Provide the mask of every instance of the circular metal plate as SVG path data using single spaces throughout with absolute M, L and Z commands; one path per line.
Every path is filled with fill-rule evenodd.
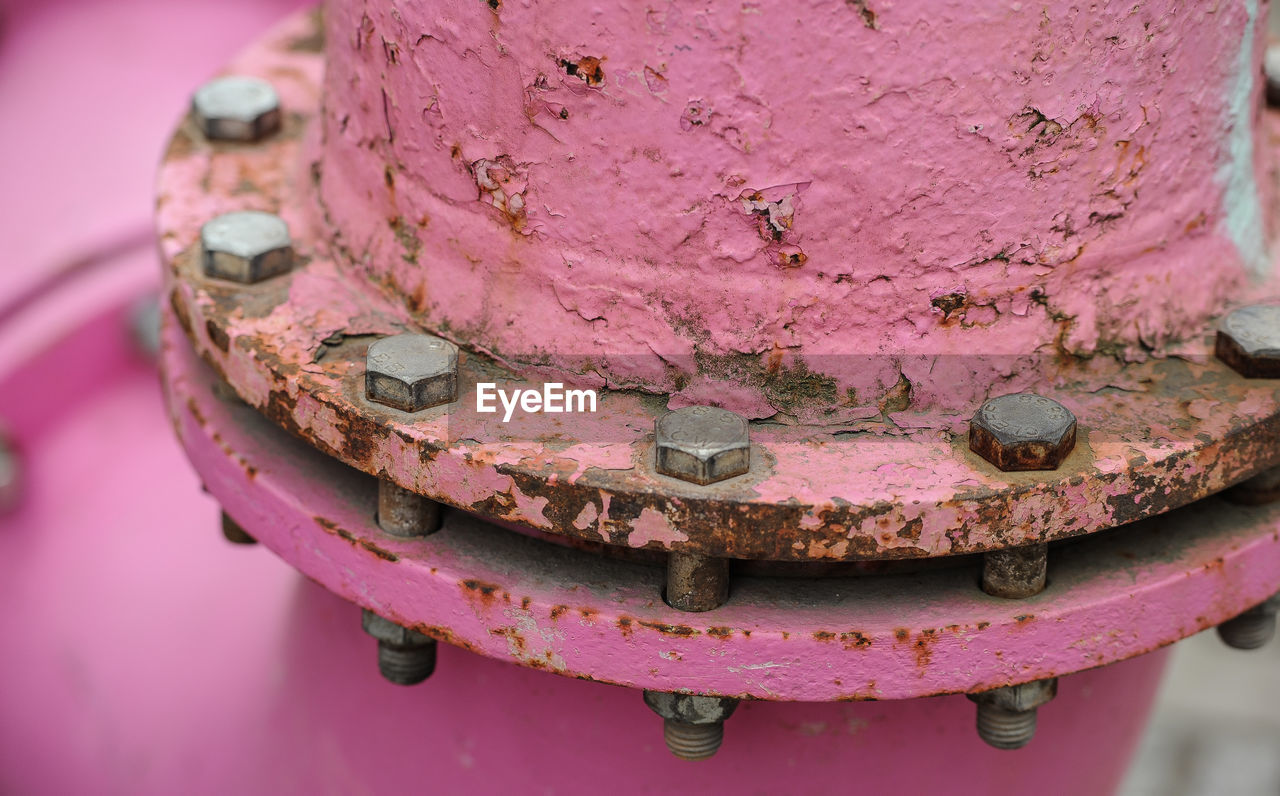
M 405 309 L 343 269 L 341 242 L 332 240 L 311 191 L 315 169 L 307 142 L 318 113 L 323 54 L 294 44 L 316 39 L 315 19 L 301 16 L 252 48 L 234 68 L 273 81 L 291 111 L 281 135 L 254 147 L 206 143 L 189 120 L 179 128 L 164 160 L 160 180 L 159 225 L 170 274 L 172 307 L 197 350 L 243 398 L 280 426 L 354 467 L 457 507 L 540 530 L 623 546 L 772 560 L 897 558 L 951 555 L 1061 538 L 1110 528 L 1202 498 L 1280 461 L 1280 407 L 1276 383 L 1243 379 L 1213 358 L 1206 337 L 1173 358 L 1123 366 L 1101 356 L 1072 372 L 1046 374 L 1044 393 L 1079 418 L 1078 443 L 1056 472 L 1002 473 L 967 449 L 967 418 L 898 412 L 881 434 L 753 422 L 750 472 L 711 486 L 683 483 L 654 472 L 653 422 L 666 411 L 660 399 L 628 392 L 603 392 L 594 414 L 536 414 L 503 422 L 503 415 L 475 412 L 477 383 L 522 386 L 515 376 L 459 338 L 458 402 L 408 416 L 364 400 L 364 363 L 369 344 L 379 336 L 413 329 Z M 200 224 L 219 213 L 248 208 L 277 212 L 288 221 L 301 261 L 292 273 L 250 287 L 206 280 L 198 266 Z
M 1215 499 L 1115 532 L 1052 547 L 1053 569 L 1047 590 L 1025 601 L 993 598 L 979 590 L 977 567 L 932 568 L 909 574 L 815 579 L 736 577 L 728 603 L 707 613 L 681 613 L 660 600 L 663 568 L 617 561 L 497 528 L 461 512 L 450 513 L 439 533 L 411 541 L 386 534 L 375 525 L 376 482 L 280 431 L 250 407 L 217 397 L 217 375 L 198 361 L 174 324 L 169 322 L 164 353 L 172 417 L 188 454 L 216 499 L 259 541 L 308 576 L 342 596 L 411 628 L 491 657 L 566 675 L 642 688 L 779 700 L 891 699 L 980 690 L 1083 670 L 1140 655 L 1219 623 L 1269 596 L 1280 582 L 1280 507 L 1241 508 Z

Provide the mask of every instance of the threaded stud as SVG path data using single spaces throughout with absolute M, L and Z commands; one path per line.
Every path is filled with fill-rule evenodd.
M 1034 736 L 1037 723 L 1037 712 L 1035 708 L 1024 711 L 1011 711 L 989 703 L 978 703 L 977 708 L 977 730 L 981 739 L 994 748 L 1003 749 L 1018 749 L 1028 744 Z
M 419 684 L 429 678 L 434 671 L 436 663 L 436 643 L 414 646 L 403 646 L 393 645 L 386 642 L 378 642 L 378 664 L 380 672 L 385 679 L 392 683 L 406 686 Z
M 244 530 L 237 522 L 224 512 L 221 514 L 221 527 L 224 538 L 229 542 L 240 545 L 252 545 L 257 543 L 255 539 Z
M 721 722 L 697 725 L 666 719 L 664 723 L 664 738 L 671 753 L 677 757 L 686 760 L 702 760 L 712 757 L 722 745 L 725 725 Z
M 1223 623 L 1217 627 L 1218 634 L 1223 642 L 1234 649 L 1247 650 L 1257 649 L 1267 644 L 1275 634 L 1276 624 L 1275 612 L 1253 608 L 1234 618 Z

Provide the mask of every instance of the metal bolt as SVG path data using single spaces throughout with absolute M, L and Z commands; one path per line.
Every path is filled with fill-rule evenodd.
M 155 294 L 149 294 L 137 300 L 132 307 L 129 314 L 129 333 L 136 347 L 148 360 L 156 360 L 160 347 L 161 318 L 159 300 Z
M 198 125 L 208 139 L 249 142 L 256 141 L 277 132 L 280 128 L 282 119 L 279 96 L 272 85 L 260 79 L 244 76 L 230 76 L 208 81 L 193 94 L 192 111 Z
M 1017 599 L 1030 597 L 1044 590 L 1047 577 L 1047 543 L 1040 543 L 1031 545 L 987 552 L 983 557 L 982 590 L 988 594 L 1004 598 Z
M 1280 597 L 1274 596 L 1262 603 L 1221 624 L 1217 628 L 1218 635 L 1224 643 L 1235 649 L 1246 650 L 1257 649 L 1267 644 L 1275 634 L 1277 609 L 1280 605 Z
M 666 586 L 666 601 L 671 607 L 688 612 L 702 612 L 712 610 L 727 602 L 729 587 L 729 563 L 727 559 L 710 557 L 692 553 L 672 552 L 668 558 Z
M 745 419 L 734 413 L 717 407 L 698 406 L 684 408 L 667 413 L 655 422 L 656 469 L 661 474 L 706 486 L 748 472 L 750 461 L 749 427 Z
M 1272 45 L 1267 48 L 1264 58 L 1264 71 L 1266 83 L 1266 100 L 1270 106 L 1280 106 L 1280 46 Z
M 1222 493 L 1224 498 L 1233 503 L 1244 505 L 1264 505 L 1280 499 L 1280 467 L 1273 467 L 1229 488 Z
M 437 644 L 435 640 L 419 632 L 410 630 L 365 609 L 362 615 L 362 626 L 365 632 L 378 641 L 378 663 L 381 674 L 389 682 L 400 685 L 413 685 L 423 682 L 435 671 Z
M 226 512 L 222 512 L 221 517 L 221 527 L 223 535 L 227 541 L 235 544 L 248 545 L 252 545 L 257 543 L 255 539 L 249 534 L 233 519 Z
M 379 480 L 377 521 L 382 530 L 391 535 L 402 537 L 420 537 L 429 535 L 439 529 L 441 522 L 441 509 L 440 504 L 402 487 L 385 478 Z
M 14 445 L 4 435 L 0 433 L 0 515 L 13 512 L 20 502 L 22 482 L 22 472 L 20 455 Z
M 1217 332 L 1215 353 L 1218 358 L 1247 378 L 1280 378 L 1280 305 L 1250 305 L 1231 312 L 1222 322 Z
M 366 360 L 366 396 L 368 400 L 380 403 L 408 412 L 414 412 L 456 400 L 458 348 L 448 341 L 431 335 L 406 333 L 380 339 L 369 347 Z
M 739 701 L 733 698 L 690 695 L 647 690 L 643 692 L 643 700 L 655 713 L 664 719 L 664 737 L 670 751 L 677 757 L 688 760 L 701 760 L 713 756 L 722 744 L 724 731 L 724 721 L 732 715 Z
M 201 231 L 202 261 L 205 276 L 244 283 L 254 283 L 289 271 L 293 263 L 293 252 L 290 234 L 286 223 L 276 215 L 258 211 L 238 211 L 219 216 L 204 224 Z
M 1021 393 L 992 398 L 984 403 L 971 421 L 969 439 L 970 449 L 1003 471 L 1055 470 L 1073 449 L 1076 439 L 1076 419 L 1072 413 L 1056 401 L 1031 393 Z
M 1052 700 L 1057 694 L 1057 677 L 1011 686 L 1007 686 L 967 696 L 977 704 L 976 724 L 979 736 L 990 746 L 1000 749 L 1018 749 L 1029 743 L 1035 733 L 1038 707 Z

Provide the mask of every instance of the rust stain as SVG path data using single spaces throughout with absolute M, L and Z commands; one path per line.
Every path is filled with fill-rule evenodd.
M 532 664 L 538 659 L 526 659 L 526 641 L 516 628 L 512 627 L 500 627 L 498 628 L 491 628 L 487 631 L 492 635 L 502 637 L 508 641 L 512 652 L 526 662 Z
M 921 631 L 913 645 L 917 668 L 923 673 L 928 667 L 931 660 L 934 645 L 938 639 L 937 630 L 930 628 Z
M 661 634 L 682 637 L 688 637 L 701 634 L 696 628 L 684 625 L 676 625 L 664 623 L 647 621 L 639 621 L 638 624 L 648 629 L 655 630 Z
M 870 647 L 872 643 L 871 638 L 860 632 L 856 631 L 851 631 L 840 634 L 840 639 L 846 649 L 864 649 Z
M 230 339 L 225 330 L 218 326 L 211 320 L 206 320 L 205 328 L 208 336 L 212 344 L 225 353 L 229 352 Z
M 372 542 L 358 537 L 327 518 L 317 516 L 312 519 L 326 531 L 343 539 L 356 547 L 361 548 L 384 560 L 391 562 L 398 562 L 399 556 L 378 546 Z
M 462 581 L 460 585 L 464 596 L 477 598 L 480 604 L 486 609 L 492 607 L 500 594 L 504 601 L 510 602 L 510 595 L 498 585 L 475 579 L 467 579 Z
M 554 605 L 550 612 L 550 618 L 554 621 L 569 610 L 569 606 L 565 605 Z

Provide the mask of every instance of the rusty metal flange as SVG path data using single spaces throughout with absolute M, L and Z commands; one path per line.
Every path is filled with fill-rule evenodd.
M 341 596 L 417 631 L 492 657 L 565 675 L 647 689 L 778 700 L 891 699 L 976 691 L 1066 674 L 1136 656 L 1218 624 L 1266 598 L 1280 582 L 1280 506 L 1238 508 L 1216 498 L 1135 525 L 1122 533 L 1106 533 L 1062 544 L 1054 549 L 1054 570 L 1046 591 L 1021 601 L 988 597 L 977 588 L 977 564 L 904 574 L 820 579 L 740 576 L 727 603 L 708 614 L 683 614 L 658 599 L 663 569 L 615 560 L 512 533 L 460 512 L 451 512 L 439 533 L 407 540 L 380 531 L 373 520 L 377 482 L 284 433 L 251 409 L 225 395 L 214 372 L 199 361 L 169 316 L 163 353 L 170 411 L 183 446 L 212 494 L 251 534 L 295 568 Z
M 1243 378 L 1213 358 L 1209 333 L 1173 358 L 1123 366 L 1099 357 L 1071 373 L 1046 374 L 1044 393 L 1079 417 L 1079 443 L 1055 472 L 1003 474 L 968 450 L 963 434 L 967 417 L 908 416 L 881 435 L 753 422 L 751 468 L 746 475 L 710 486 L 693 485 L 655 473 L 652 428 L 664 408 L 661 399 L 628 392 L 602 392 L 598 413 L 587 415 L 540 415 L 515 427 L 477 416 L 462 424 L 460 411 L 479 381 L 514 382 L 513 376 L 460 339 L 459 402 L 409 416 L 363 399 L 366 348 L 378 336 L 414 329 L 403 307 L 346 273 L 311 191 L 318 164 L 308 160 L 318 112 L 323 54 L 315 49 L 318 20 L 307 14 L 287 22 L 245 55 L 235 69 L 273 82 L 288 110 L 280 136 L 255 145 L 207 142 L 189 118 L 177 129 L 160 175 L 159 225 L 173 309 L 195 348 L 243 398 L 277 424 L 345 463 L 455 507 L 539 530 L 622 546 L 766 560 L 835 560 L 924 557 L 976 552 L 1089 533 L 1141 519 L 1205 497 L 1280 462 L 1280 393 L 1274 383 Z M 238 285 L 205 278 L 199 267 L 199 226 L 219 213 L 244 209 L 275 211 L 289 223 L 299 258 L 293 273 L 253 285 Z

